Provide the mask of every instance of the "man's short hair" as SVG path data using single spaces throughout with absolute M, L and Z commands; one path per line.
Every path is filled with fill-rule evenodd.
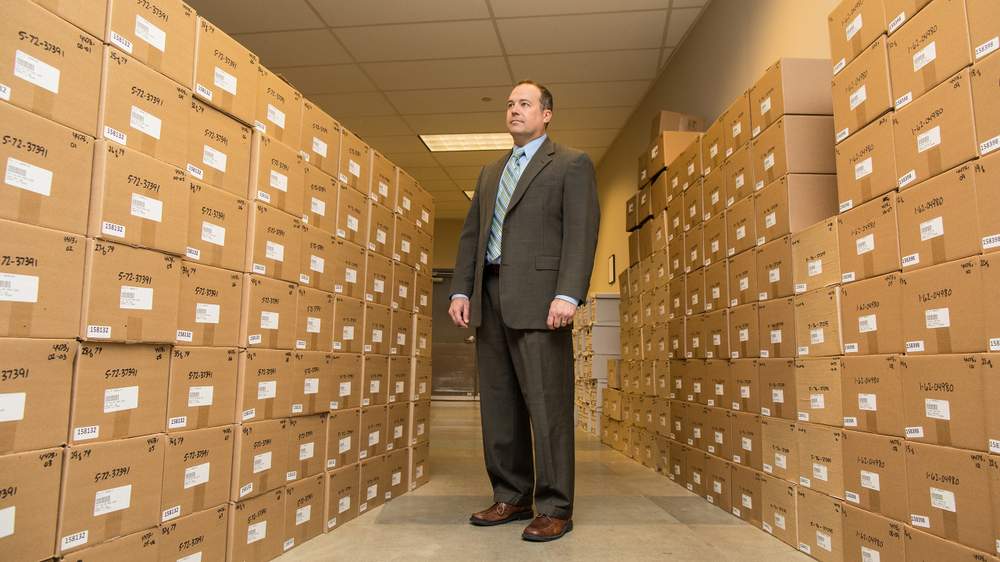
M 540 95 L 542 110 L 547 109 L 551 111 L 554 109 L 554 101 L 551 93 L 544 85 L 532 80 L 523 80 L 518 82 L 515 87 L 526 84 L 532 85 L 539 89 L 541 96 Z

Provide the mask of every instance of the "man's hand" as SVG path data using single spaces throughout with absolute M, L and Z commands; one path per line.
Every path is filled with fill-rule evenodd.
M 448 313 L 455 325 L 459 327 L 468 328 L 470 308 L 469 299 L 462 297 L 457 297 L 451 300 Z
M 567 301 L 555 297 L 550 305 L 547 321 L 547 325 L 549 329 L 557 329 L 571 324 L 577 308 L 577 306 Z

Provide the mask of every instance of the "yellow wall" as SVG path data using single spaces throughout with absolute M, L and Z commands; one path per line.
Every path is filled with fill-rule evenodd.
M 456 260 L 458 240 L 465 219 L 436 219 L 434 225 L 434 231 L 432 268 L 450 269 L 454 268 Z
M 662 108 L 703 117 L 707 125 L 714 121 L 736 97 L 751 86 L 769 65 L 782 57 L 829 58 L 827 16 L 838 0 L 712 0 L 668 65 L 608 150 L 597 169 L 601 211 L 601 227 L 590 293 L 617 292 L 617 281 L 609 286 L 607 266 L 609 255 L 616 254 L 617 275 L 628 266 L 627 235 L 624 228 L 624 204 L 637 188 L 637 158 L 648 146 L 652 115 Z

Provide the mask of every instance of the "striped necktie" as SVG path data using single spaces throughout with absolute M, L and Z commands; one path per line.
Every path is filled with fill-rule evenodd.
M 502 228 L 505 216 L 511 197 L 521 174 L 520 158 L 525 154 L 524 148 L 519 147 L 514 149 L 512 155 L 505 168 L 500 181 L 494 212 L 487 249 L 487 261 L 491 263 L 498 263 L 501 253 Z

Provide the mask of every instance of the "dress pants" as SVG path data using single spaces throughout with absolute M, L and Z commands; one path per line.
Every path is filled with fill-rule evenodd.
M 484 281 L 481 325 L 477 330 L 477 353 L 485 463 L 494 492 L 494 501 L 523 506 L 531 505 L 533 497 L 537 513 L 563 519 L 571 518 L 574 490 L 574 371 L 571 328 L 567 327 L 554 330 L 517 330 L 505 326 L 500 308 L 501 277 L 494 267 L 487 266 Z

